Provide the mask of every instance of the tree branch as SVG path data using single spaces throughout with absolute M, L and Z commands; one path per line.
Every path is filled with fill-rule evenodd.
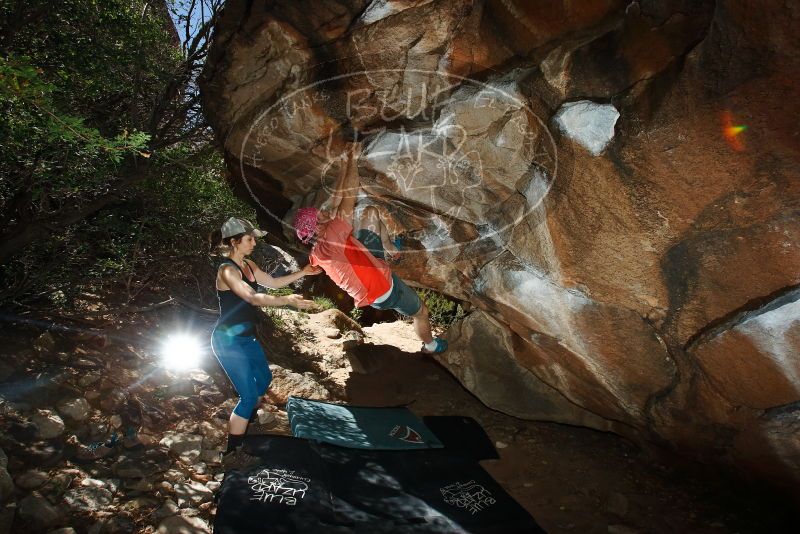
M 144 164 L 140 167 L 133 169 L 110 190 L 106 193 L 95 198 L 83 206 L 79 206 L 71 210 L 65 209 L 57 211 L 54 215 L 25 223 L 18 223 L 7 229 L 0 237 L 0 264 L 4 263 L 20 250 L 35 240 L 43 237 L 52 232 L 61 232 L 64 228 L 80 221 L 116 200 L 133 185 L 146 179 L 149 175 L 147 171 L 148 164 Z
M 215 316 L 219 315 L 219 311 L 202 307 L 178 297 L 171 297 L 164 301 L 146 306 L 142 307 L 125 307 L 113 310 L 107 310 L 91 312 L 82 312 L 79 317 L 99 317 L 115 315 L 120 315 L 138 313 L 144 313 L 156 310 L 171 305 L 179 305 L 190 309 L 198 313 Z

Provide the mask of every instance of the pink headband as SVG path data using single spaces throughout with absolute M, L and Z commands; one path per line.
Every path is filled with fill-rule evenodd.
M 294 225 L 297 235 L 301 242 L 307 244 L 314 236 L 316 234 L 317 224 L 319 216 L 319 210 L 313 207 L 306 207 L 298 210 L 295 216 Z

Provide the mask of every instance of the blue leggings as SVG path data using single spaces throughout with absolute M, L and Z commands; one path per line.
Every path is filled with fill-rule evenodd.
M 272 374 L 269 368 L 266 356 L 261 346 L 254 336 L 233 335 L 225 330 L 224 326 L 213 330 L 211 340 L 211 345 L 217 359 L 229 378 L 240 398 L 233 412 L 242 418 L 249 419 L 258 402 L 260 396 L 266 393 L 272 379 Z

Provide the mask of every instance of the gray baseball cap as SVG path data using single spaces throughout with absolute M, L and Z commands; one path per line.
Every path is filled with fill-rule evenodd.
M 256 237 L 261 237 L 267 234 L 267 232 L 257 229 L 247 220 L 231 217 L 222 225 L 221 232 L 223 239 L 244 233 L 249 233 Z

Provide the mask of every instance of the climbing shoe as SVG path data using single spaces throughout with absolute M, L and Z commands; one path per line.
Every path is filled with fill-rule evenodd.
M 444 339 L 436 337 L 433 341 L 435 342 L 435 348 L 432 350 L 427 349 L 424 343 L 423 343 L 421 351 L 425 354 L 440 354 L 446 351 L 448 347 L 448 342 Z

